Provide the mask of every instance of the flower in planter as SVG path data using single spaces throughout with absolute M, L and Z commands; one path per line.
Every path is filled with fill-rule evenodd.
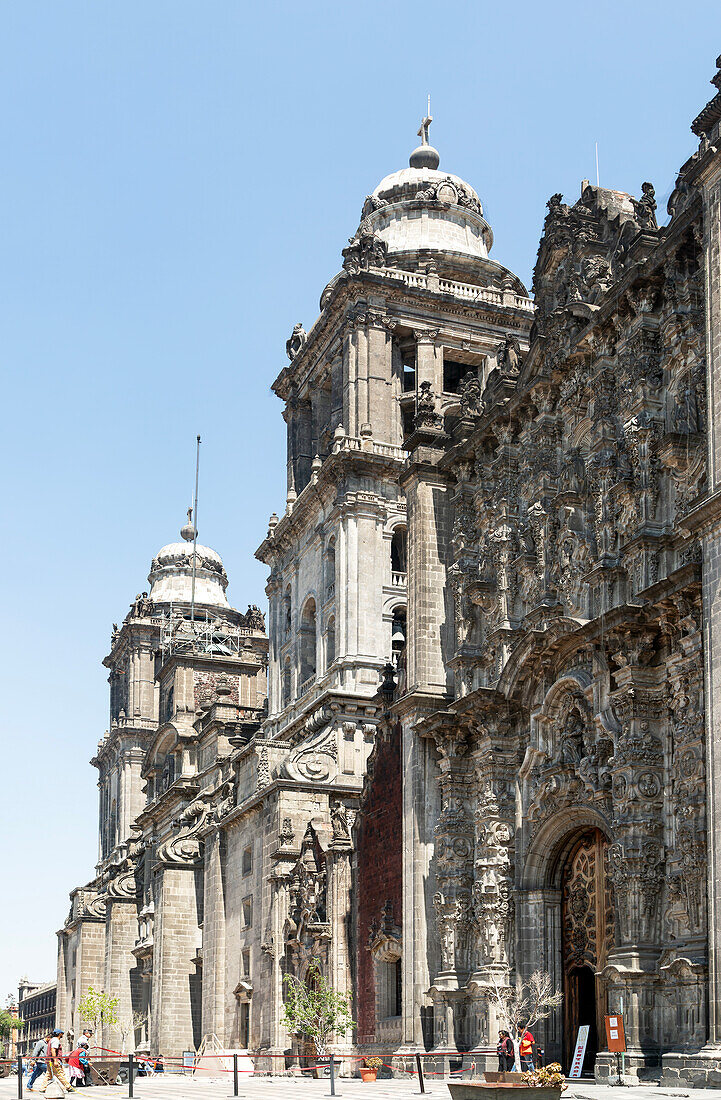
M 378 1070 L 382 1067 L 383 1063 L 381 1058 L 376 1056 L 372 1056 L 370 1057 L 366 1057 L 364 1061 L 367 1068 Z
M 547 1066 L 541 1067 L 532 1072 L 523 1072 L 523 1078 L 527 1085 L 534 1087 L 547 1087 L 560 1088 L 562 1092 L 567 1089 L 566 1079 L 562 1071 L 562 1066 L 558 1063 L 551 1063 Z

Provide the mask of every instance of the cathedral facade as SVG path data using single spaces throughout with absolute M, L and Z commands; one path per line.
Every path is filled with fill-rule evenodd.
M 308 332 L 296 324 L 273 390 L 283 402 L 288 434 L 287 499 L 256 554 L 269 567 L 267 632 L 257 607 L 242 615 L 227 604 L 223 563 L 189 525 L 152 563 L 149 594 L 135 600 L 109 653 L 112 723 L 94 761 L 100 776 L 100 850 L 96 878 L 72 893 L 71 915 L 59 934 L 58 1021 L 78 1029 L 77 1002 L 89 984 L 120 996 L 122 1026 L 105 1029 L 105 1047 L 130 1041 L 171 1057 L 205 1042 L 252 1050 L 259 1068 L 278 1072 L 303 1048 L 282 1026 L 284 976 L 305 977 L 314 958 L 338 990 L 352 994 L 357 1030 L 337 1051 L 429 1052 L 482 1067 L 499 1028 L 489 991 L 543 968 L 564 993 L 563 1007 L 537 1028 L 538 1045 L 567 1068 L 579 1024 L 591 1027 L 585 1067 L 601 1078 L 616 1070 L 604 1046 L 603 1015 L 624 1014 L 630 1077 L 713 1082 L 721 1049 L 721 937 L 717 704 L 721 705 L 721 458 L 715 429 L 721 418 L 721 67 L 714 97 L 692 125 L 700 147 L 681 169 L 661 229 L 651 183 L 636 197 L 583 182 L 577 202 L 550 198 L 531 291 L 490 255 L 494 237 L 474 188 L 442 169 L 425 121 L 408 167 L 386 177 L 366 200 L 341 268 L 321 294 L 319 316 Z

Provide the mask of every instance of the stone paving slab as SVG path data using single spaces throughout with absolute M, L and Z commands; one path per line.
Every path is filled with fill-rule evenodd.
M 135 1100 L 224 1100 L 232 1095 L 232 1081 L 214 1078 L 195 1079 L 189 1076 L 167 1073 L 161 1077 L 137 1079 L 134 1086 Z M 259 1077 L 243 1079 L 239 1082 L 239 1096 L 248 1100 L 295 1098 L 299 1100 L 323 1100 L 330 1095 L 329 1081 L 287 1077 Z M 632 1086 L 622 1088 L 583 1081 L 570 1084 L 562 1100 L 649 1100 L 659 1098 L 678 1100 L 700 1094 L 698 1089 L 674 1089 L 652 1085 Z M 337 1096 L 349 1100 L 408 1100 L 421 1096 L 417 1081 L 382 1079 L 368 1085 L 355 1078 L 342 1078 L 337 1083 Z M 73 1100 L 80 1100 L 88 1093 L 87 1100 L 125 1100 L 129 1088 L 125 1085 L 79 1089 Z M 451 1100 L 445 1081 L 435 1080 L 427 1082 L 426 1095 L 435 1100 Z M 17 1078 L 0 1079 L 0 1100 L 13 1100 L 17 1095 Z M 703 1089 L 704 1100 L 721 1100 L 721 1089 Z M 24 1089 L 23 1096 L 42 1097 L 41 1093 L 29 1093 Z

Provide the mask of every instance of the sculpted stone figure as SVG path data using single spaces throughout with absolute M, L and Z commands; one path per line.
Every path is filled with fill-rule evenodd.
M 464 415 L 471 416 L 479 415 L 482 411 L 482 395 L 481 387 L 476 370 L 472 369 L 467 373 L 463 379 L 461 389 L 461 408 Z
M 496 357 L 498 366 L 501 372 L 502 377 L 507 378 L 517 378 L 520 373 L 521 359 L 521 351 L 519 341 L 513 334 L 508 333 L 497 349 Z
M 289 360 L 293 361 L 299 353 L 303 346 L 307 340 L 307 334 L 303 327 L 302 323 L 295 323 L 291 336 L 286 343 L 286 350 Z
M 431 389 L 431 384 L 428 380 L 421 383 L 416 403 L 415 427 L 438 427 L 442 426 L 442 419 L 436 411 L 436 398 Z
M 642 184 L 642 197 L 640 200 L 632 199 L 634 210 L 638 221 L 642 228 L 653 230 L 658 229 L 656 217 L 656 213 L 657 204 L 655 198 L 655 190 L 653 186 L 649 181 Z

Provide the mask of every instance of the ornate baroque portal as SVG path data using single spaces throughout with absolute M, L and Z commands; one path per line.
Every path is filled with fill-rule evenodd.
M 592 1072 L 598 1047 L 604 1008 L 600 983 L 596 976 L 604 968 L 609 949 L 613 946 L 614 925 L 612 887 L 606 875 L 608 844 L 599 829 L 591 828 L 580 836 L 569 854 L 562 873 L 562 942 L 564 998 L 564 1052 L 566 1064 L 570 1064 L 578 1029 L 581 1024 L 590 1024 L 584 1071 Z

